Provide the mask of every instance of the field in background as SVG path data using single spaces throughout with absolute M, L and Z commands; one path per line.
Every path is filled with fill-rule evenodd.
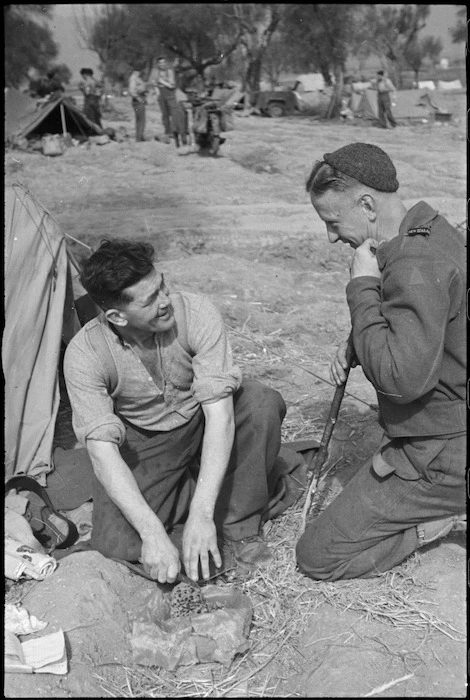
M 140 238 L 154 242 L 160 264 L 172 286 L 206 294 L 218 305 L 228 326 L 234 353 L 245 374 L 262 380 L 283 394 L 288 408 L 282 439 L 320 438 L 334 390 L 327 382 L 330 359 L 350 328 L 344 289 L 348 280 L 349 248 L 328 244 L 325 230 L 309 203 L 304 184 L 314 160 L 351 141 L 373 142 L 388 151 L 397 167 L 401 195 L 408 207 L 423 198 L 457 225 L 466 223 L 465 95 L 449 94 L 447 104 L 454 117 L 451 124 L 418 124 L 385 131 L 366 123 L 346 124 L 294 117 L 279 119 L 239 116 L 217 159 L 177 155 L 176 147 L 153 140 L 163 131 L 156 105 L 147 108 L 147 142 L 136 144 L 129 98 L 116 98 L 103 120 L 105 126 L 125 127 L 130 137 L 125 143 L 74 147 L 57 159 L 12 150 L 5 154 L 6 182 L 20 180 L 48 208 L 66 233 L 93 247 L 104 237 Z M 30 612 L 66 629 L 71 657 L 70 673 L 65 678 L 9 675 L 5 689 L 9 697 L 208 697 L 253 696 L 359 697 L 374 691 L 384 697 L 465 697 L 465 652 L 463 617 L 465 606 L 465 540 L 455 535 L 423 551 L 381 579 L 330 585 L 315 584 L 297 572 L 293 555 L 302 501 L 264 529 L 276 559 L 268 570 L 247 580 L 232 581 L 249 595 L 255 607 L 251 649 L 229 669 L 205 665 L 172 673 L 133 667 L 123 629 L 117 634 L 115 624 L 126 625 L 126 617 L 149 586 L 112 562 L 80 564 L 80 559 L 59 566 L 56 579 L 37 584 L 24 601 Z M 335 464 L 312 516 L 338 493 L 379 440 L 374 393 L 360 369 L 352 371 L 332 446 L 331 462 Z M 74 242 L 71 247 L 79 257 L 89 251 Z

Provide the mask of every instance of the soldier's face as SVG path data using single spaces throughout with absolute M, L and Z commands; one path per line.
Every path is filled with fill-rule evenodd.
M 352 190 L 340 191 L 329 190 L 320 196 L 311 195 L 312 204 L 318 215 L 326 225 L 328 238 L 331 243 L 341 242 L 349 245 L 354 249 L 361 245 L 370 235 L 367 218 L 360 201 L 358 202 Z
M 120 317 L 125 321 L 125 325 L 129 330 L 145 331 L 156 333 L 168 331 L 175 323 L 173 309 L 169 297 L 169 291 L 165 283 L 163 275 L 154 268 L 152 272 L 137 283 L 124 290 L 132 297 L 132 301 L 120 310 Z

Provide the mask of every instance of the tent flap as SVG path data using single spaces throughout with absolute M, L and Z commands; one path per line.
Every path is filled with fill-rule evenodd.
M 437 108 L 434 102 L 434 96 L 432 102 L 427 92 L 419 89 L 411 90 L 398 90 L 396 93 L 396 103 L 392 108 L 393 115 L 399 120 L 416 120 L 429 119 Z M 359 101 L 353 109 L 355 116 L 367 119 L 378 119 L 377 96 L 376 90 L 365 89 Z
M 323 75 L 320 73 L 313 73 L 309 74 L 304 74 L 297 76 L 296 81 L 296 85 L 294 89 L 299 92 L 303 92 L 318 91 L 324 90 L 325 86 L 325 81 Z
M 41 478 L 52 469 L 52 449 L 56 418 L 59 406 L 58 366 L 61 348 L 65 302 L 73 297 L 65 239 L 58 226 L 40 203 L 19 183 L 7 188 L 5 203 L 5 320 L 2 351 L 2 358 L 5 381 L 5 439 L 6 477 L 21 473 Z
M 84 136 L 99 135 L 104 132 L 100 127 L 89 120 L 74 104 L 71 100 L 62 95 L 38 107 L 37 101 L 13 88 L 6 88 L 5 93 L 5 140 L 10 143 L 22 138 L 30 138 L 47 134 L 63 134 L 63 118 L 65 122 L 66 131 L 73 136 Z

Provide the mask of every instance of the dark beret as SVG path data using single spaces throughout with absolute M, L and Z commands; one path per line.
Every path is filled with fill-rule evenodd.
M 323 158 L 324 162 L 341 172 L 370 187 L 380 191 L 389 192 L 395 192 L 399 186 L 396 170 L 389 156 L 380 148 L 371 144 L 356 142 L 340 148 L 332 153 L 326 153 Z

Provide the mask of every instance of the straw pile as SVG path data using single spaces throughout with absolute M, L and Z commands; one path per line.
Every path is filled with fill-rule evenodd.
M 145 667 L 124 668 L 125 684 L 114 682 L 95 674 L 105 692 L 112 697 L 296 697 L 295 690 L 284 691 L 285 681 L 298 675 L 304 670 L 307 658 L 301 645 L 302 634 L 313 620 L 320 606 L 329 605 L 340 611 L 351 610 L 369 620 L 376 620 L 398 628 L 411 628 L 424 638 L 437 632 L 462 641 L 463 634 L 427 611 L 423 593 L 426 586 L 415 578 L 413 573 L 419 562 L 419 554 L 415 554 L 401 566 L 374 579 L 343 581 L 332 583 L 312 581 L 296 569 L 295 546 L 298 536 L 305 496 L 281 516 L 265 524 L 263 532 L 274 554 L 274 560 L 266 567 L 250 574 L 235 571 L 229 581 L 221 581 L 220 585 L 236 587 L 249 596 L 253 606 L 253 623 L 250 633 L 251 649 L 235 659 L 229 670 L 218 664 L 204 664 L 191 667 L 182 667 L 173 672 Z M 347 429 L 346 438 L 337 440 L 336 452 L 327 476 L 315 496 L 315 502 L 310 511 L 310 519 L 319 514 L 341 489 L 339 476 L 362 463 L 364 451 L 370 447 L 363 438 L 364 433 L 378 418 L 373 410 L 366 415 L 342 409 L 342 423 Z M 308 392 L 298 399 L 298 390 L 294 385 L 290 401 L 286 391 L 282 391 L 288 405 L 288 412 L 283 425 L 283 441 L 311 438 L 320 440 L 331 398 L 331 387 L 307 377 L 303 388 Z M 272 335 L 261 340 L 265 351 L 253 348 L 248 341 L 238 338 L 233 344 L 235 358 L 245 375 L 263 380 L 277 388 L 291 359 L 302 364 L 301 352 L 283 338 L 281 342 L 284 361 L 268 350 L 278 340 Z
M 419 563 L 419 555 L 414 555 L 401 566 L 374 579 L 343 581 L 333 583 L 312 581 L 297 570 L 295 560 L 295 546 L 303 503 L 303 498 L 281 516 L 265 525 L 264 534 L 274 553 L 274 561 L 266 567 L 244 577 L 236 571 L 233 580 L 222 585 L 237 587 L 250 597 L 254 611 L 252 628 L 250 633 L 251 649 L 236 659 L 229 670 L 215 664 L 179 668 L 174 672 L 141 667 L 126 668 L 126 685 L 112 686 L 101 678 L 102 686 L 111 697 L 289 697 L 301 696 L 291 690 L 283 696 L 283 682 L 303 672 L 308 659 L 301 645 L 302 634 L 308 625 L 314 621 L 318 608 L 327 604 L 340 611 L 353 610 L 368 620 L 377 620 L 396 627 L 413 629 L 424 639 L 435 633 L 442 633 L 455 639 L 463 640 L 463 634 L 425 609 L 426 601 L 423 597 L 426 586 L 415 578 L 413 574 Z

